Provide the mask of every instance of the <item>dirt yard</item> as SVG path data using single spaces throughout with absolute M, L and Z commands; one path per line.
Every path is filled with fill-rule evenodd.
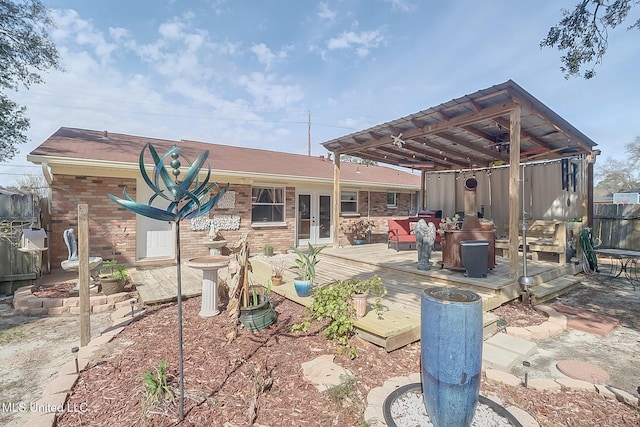
M 361 419 L 368 391 L 381 385 L 387 378 L 420 371 L 420 346 L 417 342 L 388 354 L 374 345 L 353 338 L 359 357 L 353 360 L 337 355 L 334 361 L 353 373 L 355 381 L 332 394 L 319 392 L 302 377 L 300 364 L 324 354 L 333 354 L 335 348 L 318 332 L 319 328 L 302 335 L 290 333 L 290 327 L 302 318 L 302 308 L 293 302 L 274 297 L 279 318 L 275 326 L 257 333 L 243 331 L 230 343 L 229 338 L 234 326 L 224 312 L 219 316 L 202 320 L 198 315 L 200 298 L 184 301 L 185 420 L 182 425 L 193 426 L 295 425 L 342 426 L 374 425 L 373 421 Z M 167 361 L 170 386 L 176 395 L 177 359 L 176 304 L 167 304 L 149 309 L 102 350 L 81 376 L 70 398 L 71 403 L 90 405 L 87 414 L 65 413 L 58 420 L 58 426 L 173 425 L 177 417 L 175 399 L 152 408 L 144 404 L 143 372 L 157 368 L 162 359 Z M 577 306 L 618 318 L 622 323 L 606 338 L 569 330 L 559 337 L 537 342 L 538 354 L 531 359 L 530 376 L 551 377 L 559 375 L 553 366 L 560 357 L 587 361 L 605 369 L 611 376 L 611 385 L 637 396 L 636 388 L 640 383 L 640 309 L 640 289 L 634 291 L 623 279 L 601 283 L 587 278 L 584 285 L 559 299 L 562 304 Z M 36 401 L 58 367 L 71 359 L 71 347 L 79 344 L 79 323 L 76 317 L 29 318 L 15 314 L 7 304 L 0 304 L 0 377 L 2 402 Z M 640 410 L 592 392 L 565 391 L 551 392 L 502 385 L 486 380 L 482 384 L 482 394 L 496 397 L 529 413 L 543 426 L 591 425 L 614 426 L 640 426 Z M 519 303 L 513 303 L 496 310 L 510 325 L 519 326 L 544 321 L 544 316 Z M 21 413 L 0 412 L 0 425 L 20 426 Z M 106 315 L 92 315 L 92 336 L 109 326 Z

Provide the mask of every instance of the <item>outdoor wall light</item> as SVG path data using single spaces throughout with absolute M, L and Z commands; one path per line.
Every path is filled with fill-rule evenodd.
M 75 362 L 76 374 L 79 374 L 79 370 L 78 357 L 79 347 L 72 347 L 71 351 L 72 353 L 75 357 Z
M 523 361 L 522 363 L 525 368 L 524 380 L 524 384 L 525 388 L 528 388 L 528 371 L 531 365 L 530 362 L 526 361 Z

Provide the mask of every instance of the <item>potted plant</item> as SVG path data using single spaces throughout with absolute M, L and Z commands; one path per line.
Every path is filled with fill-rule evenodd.
M 274 323 L 277 316 L 270 299 L 270 294 L 271 290 L 270 285 L 266 286 L 256 285 L 252 284 L 249 288 L 249 296 L 247 304 L 240 307 L 239 321 L 248 329 L 254 331 L 264 329 Z
M 479 220 L 481 229 L 485 231 L 490 231 L 494 229 L 495 227 L 493 220 L 486 218 L 480 218 Z
M 441 237 L 445 238 L 445 230 L 450 230 L 459 229 L 460 217 L 457 213 L 452 217 L 447 217 L 443 218 L 439 225 L 439 229 L 437 230 Z
M 264 245 L 263 250 L 265 256 L 273 256 L 274 252 L 274 250 L 273 245 L 272 245 L 268 243 Z
M 375 222 L 369 218 L 361 218 L 350 223 L 346 228 L 346 233 L 351 235 L 353 239 L 355 245 L 360 245 L 366 243 L 367 238 L 375 226 Z
M 271 282 L 273 286 L 278 286 L 282 284 L 283 277 L 284 271 L 286 268 L 285 260 L 282 258 L 277 258 L 270 262 L 272 271 L 271 278 Z
M 317 288 L 314 292 L 313 301 L 305 310 L 306 317 L 304 321 L 291 327 L 293 331 L 307 331 L 314 321 L 331 320 L 322 331 L 328 338 L 338 342 L 338 353 L 348 352 L 349 357 L 353 358 L 358 357 L 355 348 L 349 344 L 349 339 L 354 333 L 354 323 L 358 317 L 352 297 L 358 294 L 367 293 L 374 296 L 375 301 L 374 306 L 379 315 L 382 309 L 381 299 L 387 292 L 386 288 L 379 277 L 373 276 L 372 278 L 364 280 L 353 279 L 335 282 Z
M 99 269 L 99 275 L 103 294 L 108 295 L 123 292 L 128 277 L 128 273 L 125 265 L 119 264 L 114 260 L 106 260 Z
M 296 265 L 289 268 L 298 274 L 294 279 L 294 285 L 297 295 L 301 297 L 308 297 L 310 293 L 313 281 L 315 277 L 315 266 L 319 261 L 317 257 L 320 251 L 324 249 L 324 246 L 313 247 L 309 242 L 307 251 L 303 251 L 295 247 L 291 247 L 297 257 L 295 260 Z
M 373 307 L 378 314 L 380 314 L 382 310 L 381 300 L 387 293 L 386 287 L 378 276 L 374 276 L 365 280 L 360 280 L 352 279 L 344 281 L 344 285 L 347 289 L 350 296 L 354 303 L 356 318 L 361 318 L 366 314 L 367 302 L 369 295 L 374 299 Z

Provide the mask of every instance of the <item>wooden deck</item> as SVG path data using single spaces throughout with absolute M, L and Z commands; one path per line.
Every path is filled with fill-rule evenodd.
M 388 351 L 401 347 L 420 338 L 420 308 L 422 291 L 432 286 L 449 286 L 472 290 L 482 297 L 485 312 L 497 307 L 505 302 L 519 297 L 520 287 L 516 280 L 508 279 L 508 259 L 497 257 L 495 268 L 489 272 L 487 278 L 466 278 L 464 272 L 441 269 L 437 261 L 441 259 L 439 251 L 432 253 L 433 268 L 428 271 L 417 270 L 417 251 L 397 251 L 387 248 L 387 244 L 372 244 L 342 248 L 325 248 L 320 255 L 321 262 L 317 265 L 316 285 L 323 285 L 338 280 L 353 278 L 368 278 L 375 274 L 381 277 L 389 292 L 383 300 L 384 312 L 380 318 L 372 310 L 355 324 L 359 336 L 383 347 Z M 176 300 L 176 266 L 137 269 L 131 273 L 144 304 L 151 304 Z M 561 265 L 554 262 L 528 262 L 528 275 L 533 277 L 538 289 L 538 302 L 561 293 L 566 289 L 579 285 L 580 281 L 572 276 L 578 271 L 578 266 L 571 264 Z M 201 292 L 201 271 L 182 266 L 183 297 L 198 296 Z M 311 297 L 303 298 L 297 296 L 293 284 L 293 272 L 287 270 L 282 286 L 272 287 L 272 291 L 307 307 L 311 301 Z M 253 270 L 250 279 L 256 283 L 268 284 L 271 272 L 269 259 L 263 256 L 256 256 L 251 259 Z M 490 313 L 485 313 L 485 330 L 491 332 L 497 318 Z M 291 254 L 274 256 L 285 257 L 288 265 L 294 265 L 295 256 Z M 221 269 L 219 273 L 223 278 L 226 274 L 226 269 Z

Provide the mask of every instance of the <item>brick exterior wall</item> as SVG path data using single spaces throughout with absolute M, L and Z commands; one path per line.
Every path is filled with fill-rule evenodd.
M 104 259 L 111 259 L 113 250 L 112 242 L 119 243 L 116 248 L 116 259 L 120 262 L 131 262 L 135 260 L 135 235 L 136 223 L 135 214 L 121 207 L 109 199 L 107 195 L 112 194 L 120 197 L 125 186 L 129 195 L 135 199 L 136 195 L 136 184 L 134 179 L 118 179 L 78 176 L 56 175 L 54 186 L 66 189 L 76 197 L 75 201 L 67 192 L 59 191 L 54 191 L 51 203 L 51 263 L 52 269 L 60 268 L 60 263 L 68 258 L 68 251 L 63 238 L 64 229 L 73 228 L 77 236 L 78 232 L 77 211 L 76 200 L 80 204 L 88 204 L 89 216 L 89 256 L 101 256 Z M 126 227 L 126 232 L 122 232 Z
M 132 179 L 56 175 L 55 186 L 67 189 L 74 195 L 78 203 L 89 204 L 89 246 L 90 256 L 99 256 L 105 259 L 112 259 L 114 250 L 113 243 L 118 243 L 115 247 L 115 257 L 118 262 L 132 264 L 136 263 L 136 215 L 113 202 L 106 195 L 113 194 L 120 197 L 125 186 L 130 197 L 136 198 L 136 181 Z M 251 184 L 232 184 L 228 191 L 235 191 L 235 207 L 227 209 L 214 207 L 209 214 L 210 219 L 216 215 L 240 215 L 240 230 L 221 230 L 221 234 L 228 242 L 228 247 L 233 247 L 243 234 L 247 233 L 252 254 L 262 253 L 266 244 L 272 245 L 276 253 L 288 249 L 295 244 L 296 211 L 295 187 L 285 187 L 285 226 L 251 225 Z M 370 242 L 387 242 L 387 218 L 395 216 L 408 216 L 411 209 L 411 193 L 397 193 L 397 207 L 389 208 L 386 204 L 387 192 L 359 191 L 358 207 L 360 217 L 370 217 L 375 223 Z M 55 191 L 51 204 L 52 219 L 50 245 L 52 269 L 60 268 L 60 263 L 67 258 L 68 252 L 62 237 L 65 229 L 72 228 L 77 232 L 77 203 L 67 192 Z M 207 255 L 209 250 L 202 244 L 208 239 L 208 230 L 191 230 L 189 220 L 180 222 L 181 259 L 185 260 L 193 257 Z M 349 245 L 353 242 L 345 231 L 347 225 L 356 219 L 352 216 L 340 217 L 339 245 Z
M 370 243 L 387 243 L 388 231 L 387 219 L 393 217 L 406 217 L 414 213 L 415 207 L 412 207 L 412 194 L 408 193 L 396 193 L 396 207 L 387 207 L 387 192 L 374 192 L 360 191 L 358 197 L 358 211 L 359 217 L 355 216 L 341 216 L 340 221 L 340 226 L 339 245 L 346 246 L 353 244 L 353 237 L 348 232 L 349 225 L 360 218 L 369 218 L 374 221 L 374 226 L 370 238 Z M 413 201 L 415 204 L 415 197 Z

